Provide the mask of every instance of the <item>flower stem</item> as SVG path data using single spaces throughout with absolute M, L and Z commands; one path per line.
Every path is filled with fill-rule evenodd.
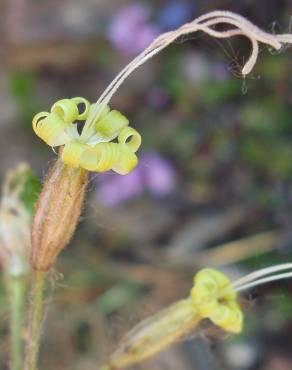
M 11 312 L 10 323 L 10 350 L 11 370 L 22 370 L 22 351 L 21 334 L 21 330 L 23 311 L 24 301 L 26 286 L 26 280 L 25 276 L 11 277 L 10 275 L 8 278 L 8 283 L 10 299 L 10 308 Z
M 38 355 L 39 351 L 40 341 L 40 337 L 42 321 L 43 313 L 43 294 L 45 282 L 45 278 L 46 274 L 44 271 L 36 270 L 34 273 L 34 278 L 32 294 L 30 306 L 29 336 L 26 355 L 25 368 L 27 370 L 37 370 Z

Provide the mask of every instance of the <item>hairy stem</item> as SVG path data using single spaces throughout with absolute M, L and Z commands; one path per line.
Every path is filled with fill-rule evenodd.
M 27 347 L 25 366 L 25 370 L 37 370 L 38 355 L 39 351 L 40 341 L 40 337 L 42 321 L 43 313 L 43 295 L 45 280 L 46 273 L 43 271 L 36 270 L 34 274 L 34 280 L 31 300 L 30 305 L 30 310 L 29 335 Z
M 8 276 L 8 284 L 10 303 L 10 356 L 11 364 L 10 366 L 11 370 L 22 370 L 22 351 L 21 330 L 23 311 L 24 301 L 26 286 L 26 280 L 25 276 L 12 277 Z

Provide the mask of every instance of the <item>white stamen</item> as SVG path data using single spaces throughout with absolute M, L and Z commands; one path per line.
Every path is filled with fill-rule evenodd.
M 93 121 L 97 119 L 102 110 L 109 102 L 118 89 L 123 83 L 136 69 L 165 48 L 181 36 L 198 31 L 202 31 L 216 38 L 229 38 L 237 35 L 241 35 L 249 38 L 252 44 L 252 53 L 243 67 L 242 72 L 244 76 L 251 72 L 257 60 L 259 49 L 259 42 L 266 44 L 278 50 L 285 44 L 292 44 L 292 34 L 277 35 L 268 33 L 262 30 L 252 23 L 240 15 L 227 11 L 213 11 L 197 18 L 193 21 L 185 24 L 173 31 L 167 32 L 158 37 L 141 53 L 122 70 L 104 91 L 98 100 L 96 105 L 89 116 L 85 124 L 81 137 L 84 138 L 88 136 Z M 219 24 L 227 24 L 236 27 L 227 30 L 221 31 L 211 28 Z
M 265 284 L 266 283 L 283 279 L 290 278 L 292 277 L 292 273 L 290 270 L 290 272 L 279 274 L 271 276 L 256 280 L 252 282 L 245 284 L 237 286 L 235 290 L 238 292 L 240 291 L 249 289 L 256 286 Z
M 251 273 L 239 279 L 232 283 L 232 286 L 235 288 L 242 285 L 255 281 L 260 278 L 280 271 L 292 269 L 292 263 L 283 263 L 285 264 L 281 264 L 261 269 L 257 271 Z

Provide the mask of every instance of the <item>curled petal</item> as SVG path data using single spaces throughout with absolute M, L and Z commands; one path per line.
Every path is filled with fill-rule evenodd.
M 126 145 L 119 144 L 118 147 L 119 145 L 120 154 L 118 159 L 113 166 L 112 169 L 119 174 L 124 175 L 125 175 L 132 171 L 136 166 L 138 162 L 138 159 L 135 153 Z
M 50 113 L 46 112 L 40 112 L 34 116 L 32 122 L 33 129 L 36 134 L 37 134 L 38 127 L 39 123 L 45 119 L 45 118 L 49 116 Z
M 119 112 L 115 110 L 111 111 L 109 107 L 95 104 L 91 105 L 87 100 L 81 97 L 77 97 L 70 99 L 63 99 L 56 102 L 52 107 L 50 113 L 46 112 L 42 112 L 36 115 L 33 120 L 33 128 L 36 134 L 50 146 L 55 146 L 66 145 L 62 150 L 61 157 L 64 163 L 72 167 L 76 168 L 80 167 L 88 171 L 101 172 L 112 170 L 120 174 L 128 174 L 137 164 L 138 160 L 135 154 L 141 144 L 141 137 L 137 131 L 127 126 L 129 122 L 127 118 Z M 99 114 L 91 127 L 86 131 L 86 135 L 83 135 L 85 128 L 80 136 L 77 125 L 73 123 L 76 120 L 86 120 L 92 111 L 98 108 L 100 108 Z M 111 140 L 118 137 L 118 142 L 112 143 Z M 79 106 L 84 104 L 84 109 Z
M 94 113 L 92 112 L 96 110 L 98 111 L 98 114 L 96 120 L 94 120 L 95 122 L 95 124 L 100 120 L 106 116 L 110 111 L 110 107 L 107 105 L 106 105 L 101 108 L 100 105 L 96 106 L 98 105 L 95 103 L 90 106 L 90 108 L 89 115 Z M 101 109 L 101 112 L 100 110 Z
M 221 304 L 213 313 L 210 317 L 211 321 L 222 328 L 226 331 L 230 332 L 237 333 L 241 332 L 243 324 L 243 315 L 241 310 L 237 302 L 231 301 L 225 303 L 225 305 Z
M 242 330 L 243 320 L 243 314 L 236 300 L 237 295 L 229 280 L 226 275 L 225 275 L 219 271 L 212 269 L 204 269 L 197 273 L 194 279 L 194 286 L 191 290 L 191 297 L 194 307 L 202 318 L 208 318 L 215 324 L 227 331 L 237 333 Z
M 199 313 L 202 317 L 207 317 L 211 315 L 217 309 L 218 305 L 216 294 L 211 293 L 207 284 L 201 283 L 199 283 L 195 285 L 195 286 L 191 291 L 191 295 L 193 303 L 196 307 Z M 216 286 L 216 293 L 218 289 Z
M 38 114 L 33 118 L 33 129 L 37 136 L 38 136 L 50 146 L 59 146 L 64 144 L 72 140 L 66 131 L 68 125 L 64 121 L 57 113 L 53 112 L 53 113 L 42 112 Z
M 111 169 L 113 164 L 118 156 L 118 149 L 114 143 L 101 143 L 93 147 L 87 146 L 87 148 L 82 154 L 80 161 L 80 166 L 89 171 L 100 172 L 104 172 Z
M 118 139 L 119 143 L 127 146 L 134 152 L 136 152 L 139 148 L 141 144 L 141 135 L 134 129 L 130 127 L 126 127 L 124 128 L 123 128 L 118 137 Z
M 70 142 L 65 145 L 61 155 L 62 159 L 64 163 L 73 167 L 79 167 L 80 165 L 81 157 L 84 151 L 89 147 L 85 144 L 80 143 L 76 141 L 71 141 L 73 142 Z
M 56 113 L 66 124 L 71 123 L 77 119 L 79 115 L 78 107 L 76 103 L 71 99 L 63 99 L 58 101 L 52 106 L 51 111 L 52 113 Z
M 71 99 L 77 106 L 77 107 L 79 114 L 77 117 L 78 120 L 86 120 L 88 116 L 90 110 L 90 106 L 91 106 L 88 100 L 82 97 L 76 97 Z M 84 104 L 84 108 L 83 112 L 80 112 L 80 108 L 78 107 L 80 104 Z
M 127 126 L 129 123 L 128 119 L 118 111 L 117 110 L 113 110 L 103 115 L 103 117 L 96 122 L 95 127 L 97 134 L 101 139 L 109 141 L 117 137 L 123 128 Z
M 104 172 L 112 169 L 116 172 L 123 175 L 129 173 L 136 165 L 138 161 L 136 156 L 127 146 L 114 143 L 101 143 L 93 147 L 89 147 L 81 154 L 80 161 L 80 166 L 85 169 L 89 171 L 100 172 Z

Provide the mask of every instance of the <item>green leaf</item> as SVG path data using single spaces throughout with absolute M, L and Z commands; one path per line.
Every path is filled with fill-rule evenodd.
M 20 193 L 20 198 L 23 203 L 30 214 L 32 216 L 34 212 L 35 205 L 41 190 L 41 184 L 38 178 L 35 174 L 31 169 L 29 169 L 22 175 L 24 176 L 22 189 Z

